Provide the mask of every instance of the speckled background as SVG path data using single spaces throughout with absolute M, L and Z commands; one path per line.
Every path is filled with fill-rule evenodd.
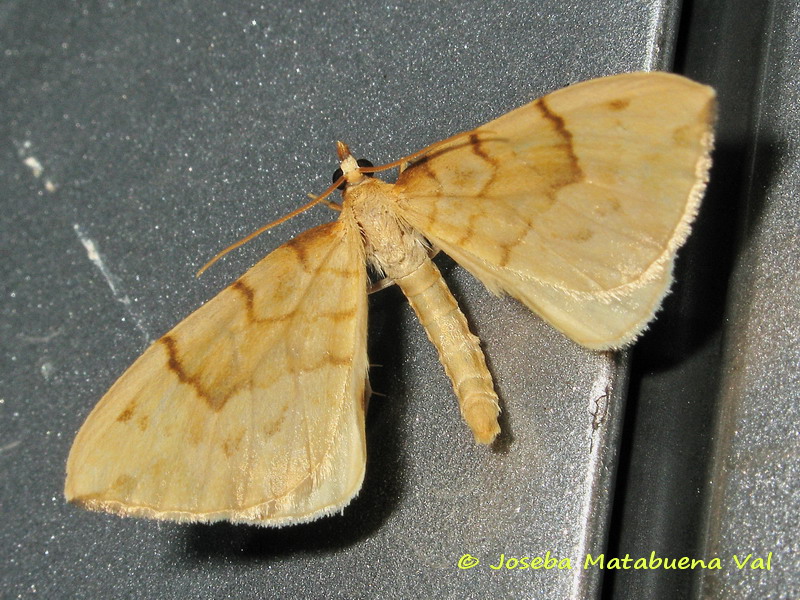
M 678 21 L 678 4 L 663 2 L 253 2 L 58 2 L 27 0 L 0 3 L 0 128 L 0 251 L 0 511 L 0 597 L 177 598 L 356 597 L 657 598 L 709 594 L 715 598 L 800 596 L 798 537 L 800 446 L 798 442 L 798 173 L 797 9 L 767 6 L 741 26 L 741 2 L 699 2 Z M 629 356 L 593 354 L 568 341 L 512 300 L 497 300 L 445 256 L 436 259 L 485 348 L 503 403 L 504 438 L 495 451 L 476 447 L 459 417 L 449 384 L 422 330 L 397 289 L 370 297 L 370 350 L 374 396 L 368 417 L 370 461 L 364 489 L 343 515 L 280 530 L 227 526 L 177 526 L 83 512 L 62 500 L 64 464 L 74 433 L 99 397 L 146 346 L 271 249 L 308 227 L 333 218 L 323 206 L 307 212 L 229 256 L 198 281 L 193 272 L 216 251 L 324 189 L 335 166 L 333 142 L 341 138 L 374 162 L 387 162 L 461 130 L 469 129 L 562 85 L 597 76 L 645 68 L 670 68 L 676 43 L 678 68 L 719 88 L 723 108 L 715 178 L 694 235 L 679 262 L 679 284 L 658 323 Z M 726 558 L 720 572 L 603 573 L 580 568 L 586 552 L 646 555 L 651 551 Z M 545 555 L 572 559 L 572 570 L 495 571 L 487 567 L 499 557 Z M 773 571 L 738 571 L 728 564 L 733 553 L 773 554 Z M 465 552 L 480 558 L 481 565 L 465 572 L 456 567 Z M 619 467 L 620 485 L 612 505 L 613 476 Z

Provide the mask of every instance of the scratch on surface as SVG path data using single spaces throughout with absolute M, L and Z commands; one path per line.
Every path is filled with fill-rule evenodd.
M 12 449 L 20 445 L 21 444 L 21 440 L 16 440 L 18 441 L 11 442 L 1 447 L 0 448 L 0 453 L 2 453 Z
M 35 178 L 39 178 L 43 172 L 44 168 L 40 162 L 36 157 L 32 156 L 28 156 L 23 162 L 32 172 Z
M 45 380 L 50 380 L 51 376 L 56 372 L 56 367 L 51 361 L 47 360 L 42 360 L 40 367 L 40 371 L 42 375 Z
M 17 336 L 21 341 L 29 343 L 40 344 L 48 343 L 64 333 L 64 327 L 61 326 L 44 335 L 37 336 L 20 333 Z
M 143 326 L 142 321 L 139 317 L 133 310 L 132 303 L 128 295 L 122 292 L 118 279 L 110 271 L 104 262 L 95 242 L 85 234 L 80 225 L 76 223 L 73 227 L 77 235 L 87 252 L 88 258 L 98 269 L 106 281 L 110 288 L 114 299 L 123 304 L 135 325 L 143 335 L 145 340 L 148 344 L 153 342 L 151 337 Z
M 589 395 L 591 421 L 589 422 L 590 448 L 583 487 L 581 507 L 577 523 L 581 524 L 573 556 L 585 556 L 589 553 L 597 554 L 601 551 L 603 519 L 598 517 L 609 501 L 612 487 L 608 463 L 616 458 L 613 449 L 608 448 L 608 437 L 614 433 L 608 430 L 609 409 L 617 368 L 611 350 L 601 353 L 599 367 L 591 388 Z M 589 597 L 587 585 L 591 585 L 591 579 L 578 577 L 573 579 L 572 592 L 568 597 Z M 596 435 L 598 439 L 598 444 L 593 443 Z
M 31 153 L 33 144 L 29 139 L 21 143 L 15 143 L 19 157 L 21 158 L 24 165 L 29 168 L 33 176 L 38 180 L 43 174 L 45 169 L 40 160 Z M 57 186 L 50 178 L 44 178 L 44 187 L 47 192 L 52 193 L 56 191 Z
M 592 416 L 592 431 L 589 450 L 590 455 L 593 452 L 595 435 L 605 422 L 608 415 L 608 405 L 610 400 L 611 388 L 610 384 L 607 384 L 601 395 L 594 397 L 591 402 L 593 406 L 589 411 Z

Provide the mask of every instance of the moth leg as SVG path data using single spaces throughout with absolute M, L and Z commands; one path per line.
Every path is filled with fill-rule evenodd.
M 395 280 L 389 277 L 385 277 L 380 280 L 371 284 L 368 288 L 367 291 L 368 294 L 372 294 L 392 286 L 395 285 Z
M 327 199 L 321 201 L 321 203 L 330 208 L 334 210 L 339 212 L 342 210 L 342 206 L 337 203 Z M 317 200 L 318 196 L 308 192 L 307 196 L 313 200 Z

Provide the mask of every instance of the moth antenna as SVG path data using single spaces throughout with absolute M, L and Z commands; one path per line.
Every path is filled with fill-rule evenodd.
M 264 232 L 288 220 L 321 202 L 347 180 L 343 175 L 333 183 L 320 196 L 313 196 L 310 202 L 282 217 L 262 227 L 219 252 L 196 272 L 197 278 L 227 253 L 243 245 Z M 443 140 L 434 143 L 420 150 L 393 162 L 378 166 L 368 167 L 358 167 L 359 171 L 364 174 L 378 172 L 401 166 L 425 155 L 442 146 L 467 135 L 474 134 L 474 129 L 456 134 Z M 343 142 L 337 142 L 337 153 L 341 159 L 349 154 L 349 148 Z M 341 210 L 341 206 L 331 202 L 324 202 L 328 207 L 337 210 Z
M 342 176 L 329 186 L 323 193 L 318 196 L 314 196 L 311 201 L 287 214 L 265 225 L 219 252 L 210 260 L 198 270 L 195 276 L 198 277 L 222 257 L 231 251 L 243 245 L 256 237 L 262 233 L 292 218 L 321 202 L 341 185 L 345 181 L 345 177 Z
M 392 162 L 382 165 L 370 167 L 359 167 L 359 171 L 365 174 L 378 172 L 398 167 L 408 168 L 405 164 L 417 159 L 427 154 L 440 147 L 456 140 L 462 137 L 473 134 L 478 135 L 474 129 L 456 134 L 443 140 L 434 143 L 418 151 Z

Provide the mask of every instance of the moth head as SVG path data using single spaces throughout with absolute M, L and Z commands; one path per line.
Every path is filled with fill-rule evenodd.
M 368 160 L 363 158 L 356 160 L 351 154 L 348 146 L 344 142 L 336 141 L 337 153 L 340 163 L 340 167 L 333 173 L 332 182 L 335 182 L 344 175 L 345 181 L 337 189 L 344 190 L 346 186 L 357 184 L 363 181 L 366 176 L 372 176 L 372 174 L 365 174 L 360 171 L 358 167 L 371 167 L 374 165 Z

